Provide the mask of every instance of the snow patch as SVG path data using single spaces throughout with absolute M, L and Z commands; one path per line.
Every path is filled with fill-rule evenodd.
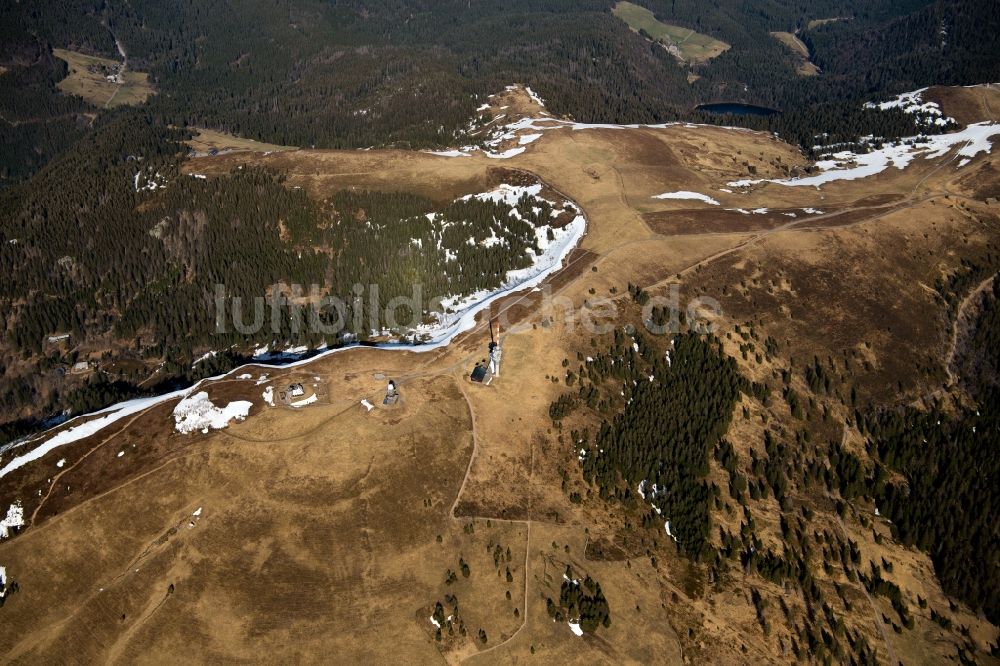
M 366 399 L 362 399 L 361 401 L 361 405 L 367 409 L 365 410 L 369 412 L 375 407 Z
M 814 163 L 821 172 L 815 175 L 786 179 L 764 179 L 731 181 L 728 186 L 745 188 L 756 184 L 768 182 L 792 187 L 813 186 L 818 188 L 827 183 L 842 180 L 856 180 L 876 175 L 891 167 L 902 170 L 918 157 L 933 159 L 942 157 L 957 147 L 956 156 L 970 159 L 981 153 L 991 151 L 991 138 L 1000 133 L 1000 123 L 982 122 L 970 125 L 961 131 L 931 136 L 909 137 L 866 153 L 856 153 L 847 150 L 833 153 Z M 968 160 L 963 160 L 958 166 L 968 165 Z
M 212 403 L 206 391 L 201 391 L 180 401 L 173 411 L 176 429 L 184 435 L 199 430 L 206 433 L 210 429 L 221 429 L 227 427 L 232 420 L 242 421 L 246 418 L 252 405 L 250 401 L 233 401 L 221 409 Z
M 453 150 L 435 151 L 427 150 L 422 152 L 433 155 L 443 157 L 470 157 L 470 154 L 457 149 L 451 149 Z
M 317 402 L 318 398 L 314 392 L 313 394 L 301 400 L 294 402 L 290 403 L 290 407 L 296 408 L 308 405 Z
M 569 621 L 568 625 L 573 634 L 579 637 L 582 637 L 584 633 L 579 623 L 580 622 L 575 622 Z
M 120 420 L 140 412 L 155 405 L 186 394 L 186 390 L 182 389 L 159 396 L 132 400 L 119 403 L 72 420 L 94 417 L 82 423 L 62 430 L 31 451 L 13 459 L 0 470 L 0 478 L 32 461 L 39 459 L 58 447 L 89 437 Z
M 529 87 L 525 85 L 525 91 L 533 102 L 543 107 L 546 105 L 543 99 Z
M 864 108 L 886 111 L 892 109 L 900 109 L 905 113 L 918 116 L 918 122 L 925 126 L 937 125 L 943 127 L 957 123 L 954 119 L 943 115 L 939 105 L 933 102 L 926 102 L 921 98 L 927 87 L 913 91 L 902 93 L 894 99 L 880 103 L 866 102 Z
M 522 154 L 527 149 L 524 147 L 514 147 L 516 148 L 511 148 L 499 153 L 489 152 L 485 153 L 486 157 L 496 159 L 507 159 Z
M 713 205 L 720 205 L 718 201 L 706 195 L 700 193 L 688 191 L 677 191 L 675 192 L 668 192 L 653 196 L 654 199 L 668 199 L 691 200 L 698 200 Z
M 24 526 L 23 509 L 20 501 L 16 501 L 9 506 L 6 516 L 0 523 L 0 539 L 8 538 L 10 528 L 16 528 Z

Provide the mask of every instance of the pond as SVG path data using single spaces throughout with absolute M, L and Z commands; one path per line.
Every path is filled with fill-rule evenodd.
M 763 117 L 775 115 L 780 113 L 780 111 L 766 107 L 734 102 L 720 102 L 716 103 L 702 104 L 697 106 L 695 110 L 716 114 L 746 115 L 763 116 Z

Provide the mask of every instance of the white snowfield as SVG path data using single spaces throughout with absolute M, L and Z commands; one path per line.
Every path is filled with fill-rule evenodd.
M 931 102 L 925 102 L 921 97 L 928 88 L 925 87 L 917 90 L 900 94 L 894 99 L 885 102 L 877 103 L 869 102 L 864 105 L 865 108 L 884 110 L 899 109 L 906 113 L 918 115 L 923 125 L 933 125 L 946 126 L 950 124 L 955 124 L 955 120 L 949 117 L 944 116 L 938 104 Z
M 123 419 L 168 400 L 186 395 L 189 390 L 182 389 L 159 396 L 137 399 L 115 404 L 104 409 L 72 419 L 66 423 L 81 421 L 78 425 L 71 426 L 57 433 L 40 445 L 28 452 L 9 461 L 0 471 L 0 478 L 30 462 L 41 458 L 51 451 L 61 446 L 86 438 Z M 46 435 L 42 432 L 37 438 Z
M 525 146 L 541 138 L 546 131 L 565 129 L 580 131 L 599 129 L 621 130 L 626 129 L 660 129 L 683 125 L 678 122 L 672 122 L 656 124 L 628 124 L 582 123 L 545 116 L 547 117 L 526 117 L 504 125 L 499 125 L 492 130 L 484 143 L 485 148 L 470 146 L 444 151 L 426 151 L 444 157 L 465 157 L 481 149 L 488 158 L 505 159 L 517 156 L 525 151 Z M 746 132 L 754 132 L 746 128 L 682 124 L 687 127 L 701 127 Z M 517 141 L 518 146 L 499 152 L 494 152 L 503 144 Z
M 242 421 L 246 418 L 252 405 L 250 401 L 233 401 L 221 409 L 212 403 L 206 391 L 201 391 L 180 401 L 173 411 L 176 429 L 183 434 L 199 431 L 206 432 L 210 429 L 221 429 L 227 427 L 232 420 Z
M 24 509 L 21 505 L 21 501 L 17 500 L 7 508 L 7 515 L 0 522 L 0 539 L 5 539 L 10 536 L 10 528 L 15 527 L 20 527 L 24 525 Z
M 668 192 L 653 196 L 654 199 L 696 200 L 702 201 L 711 205 L 720 205 L 720 203 L 715 199 L 704 194 L 688 191 L 678 191 L 674 192 Z
M 525 91 L 534 102 L 543 107 L 546 105 L 543 99 L 529 87 L 525 85 Z
M 430 150 L 422 151 L 428 154 L 444 157 L 470 157 L 472 154 L 456 149 L 449 150 L 437 151 Z
M 20 501 L 16 501 L 9 506 L 6 516 L 3 520 L 0 520 L 0 539 L 9 537 L 9 529 L 24 526 L 23 509 Z
M 290 407 L 296 408 L 308 405 L 317 402 L 318 397 L 314 392 L 313 394 L 301 400 L 294 402 L 290 403 Z
M 837 152 L 815 163 L 821 172 L 815 175 L 788 179 L 763 179 L 734 181 L 727 183 L 730 187 L 748 187 L 756 184 L 768 182 L 792 187 L 809 186 L 819 187 L 827 183 L 842 180 L 857 180 L 878 174 L 892 166 L 902 170 L 916 158 L 933 159 L 943 157 L 957 147 L 956 157 L 965 158 L 959 161 L 958 166 L 962 167 L 978 154 L 991 152 L 991 138 L 1000 134 L 1000 123 L 981 122 L 970 125 L 960 131 L 938 135 L 906 138 L 867 153 L 860 154 L 849 151 Z

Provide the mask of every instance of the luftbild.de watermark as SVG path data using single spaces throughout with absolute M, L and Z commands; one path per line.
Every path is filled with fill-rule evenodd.
M 267 330 L 275 336 L 308 334 L 337 339 L 357 339 L 359 335 L 397 337 L 414 340 L 437 338 L 481 310 L 487 310 L 507 330 L 515 311 L 521 320 L 525 311 L 531 313 L 530 321 L 550 324 L 558 322 L 564 330 L 581 330 L 594 335 L 605 335 L 615 330 L 633 298 L 627 294 L 585 298 L 580 303 L 563 294 L 554 294 L 548 285 L 519 293 L 506 292 L 489 297 L 464 299 L 452 296 L 426 297 L 421 283 L 412 284 L 408 295 L 395 294 L 387 300 L 378 284 L 354 284 L 346 296 L 331 295 L 318 284 L 304 285 L 279 283 L 271 286 L 263 296 L 245 297 L 232 294 L 224 284 L 216 284 L 214 290 L 215 330 L 217 334 L 237 333 L 254 337 Z M 683 301 L 680 286 L 672 283 L 663 294 L 643 295 L 641 306 L 641 325 L 652 335 L 674 335 L 680 330 L 682 323 L 698 333 L 711 333 L 722 314 L 721 304 L 715 299 L 704 294 Z

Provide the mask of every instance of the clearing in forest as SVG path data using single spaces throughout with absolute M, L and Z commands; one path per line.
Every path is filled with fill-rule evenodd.
M 67 94 L 79 96 L 96 107 L 107 107 L 142 104 L 154 93 L 147 73 L 128 70 L 122 62 L 114 60 L 61 49 L 53 49 L 53 54 L 67 63 L 69 67 L 69 75 L 57 84 L 59 89 Z
M 191 128 L 196 133 L 186 143 L 198 154 L 211 154 L 213 150 L 220 153 L 225 152 L 272 152 L 296 150 L 298 147 L 273 144 L 245 138 L 217 130 L 201 128 Z
M 776 31 L 769 33 L 775 38 L 791 50 L 796 57 L 797 63 L 796 71 L 801 76 L 814 76 L 819 73 L 819 69 L 815 64 L 810 61 L 810 56 L 808 48 L 795 33 Z
M 616 4 L 612 12 L 628 24 L 630 28 L 648 38 L 662 43 L 667 50 L 679 60 L 691 63 L 704 62 L 720 55 L 730 48 L 729 44 L 684 27 L 664 23 L 657 20 L 650 10 L 632 3 L 623 1 Z
M 807 29 L 811 30 L 817 27 L 819 27 L 828 23 L 836 22 L 840 21 L 851 20 L 851 17 L 830 17 L 832 18 L 827 18 L 810 20 L 807 24 Z

